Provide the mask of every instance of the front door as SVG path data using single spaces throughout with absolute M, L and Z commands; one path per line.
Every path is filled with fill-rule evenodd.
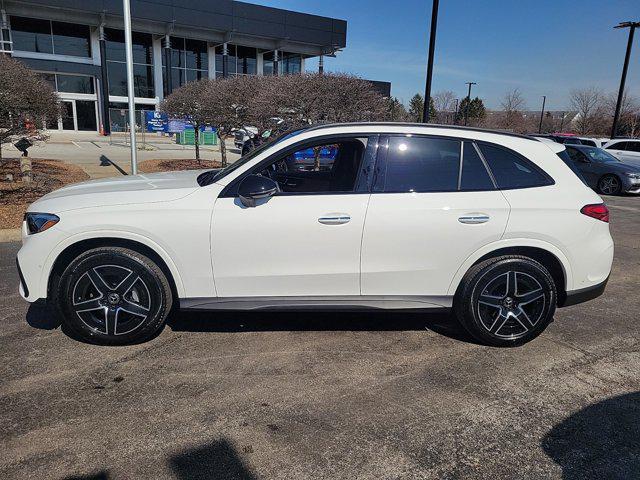
M 509 213 L 509 205 L 500 191 L 496 190 L 495 184 L 473 142 L 451 138 L 420 136 L 391 136 L 383 143 L 376 168 L 376 178 L 369 204 L 363 237 L 362 256 L 362 295 L 447 296 L 454 275 L 467 258 L 484 245 L 500 239 L 505 229 Z
M 367 138 L 336 138 L 290 148 L 270 158 L 246 174 L 267 175 L 278 182 L 281 192 L 254 207 L 244 207 L 235 193 L 242 176 L 231 183 L 215 203 L 212 222 L 212 259 L 217 293 L 218 297 L 293 296 L 335 296 L 360 294 L 360 253 L 362 233 L 369 196 L 367 178 L 362 168 L 363 158 L 373 143 Z

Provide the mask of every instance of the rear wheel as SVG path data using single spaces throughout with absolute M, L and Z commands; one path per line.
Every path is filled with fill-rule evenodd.
M 553 279 L 545 267 L 531 258 L 520 256 L 503 256 L 489 259 L 471 268 L 465 277 L 455 300 L 455 311 L 459 320 L 472 336 L 484 344 L 496 346 L 519 346 L 540 335 L 552 320 L 556 305 L 556 289 Z
M 62 315 L 63 324 L 83 339 L 96 343 L 109 344 L 124 344 L 146 340 L 151 337 L 162 327 L 171 308 L 172 300 L 171 288 L 165 275 L 155 263 L 143 255 L 129 249 L 117 247 L 102 247 L 87 251 L 75 259 L 62 274 L 57 290 L 57 303 Z
M 605 175 L 599 180 L 598 185 L 598 189 L 600 193 L 608 195 L 618 195 L 621 193 L 622 185 L 620 180 L 617 176 L 613 175 Z

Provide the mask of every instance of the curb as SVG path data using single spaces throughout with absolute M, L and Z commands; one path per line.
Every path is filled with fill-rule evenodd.
M 21 240 L 21 229 L 0 229 L 0 242 L 15 242 Z

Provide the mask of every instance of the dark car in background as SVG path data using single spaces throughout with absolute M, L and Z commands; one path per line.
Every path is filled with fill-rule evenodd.
M 603 149 L 584 145 L 565 145 L 570 159 L 581 173 L 586 183 L 600 193 L 608 195 L 617 195 L 623 193 L 640 193 L 640 167 L 623 163 Z

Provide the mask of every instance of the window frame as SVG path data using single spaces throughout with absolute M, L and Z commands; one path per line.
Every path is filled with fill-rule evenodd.
M 315 137 L 298 142 L 275 152 L 240 174 L 235 178 L 223 189 L 218 198 L 238 198 L 237 190 L 239 185 L 246 177 L 262 170 L 268 165 L 291 154 L 314 146 L 361 138 L 367 138 L 367 142 L 356 178 L 353 191 L 305 192 L 279 192 L 274 196 L 288 197 L 292 196 L 333 195 L 355 195 L 371 193 L 372 175 L 367 178 L 365 182 L 361 181 L 366 168 L 370 172 L 376 163 L 379 155 L 380 135 L 375 133 L 365 132 L 358 133 L 334 134 Z M 369 158 L 367 151 L 371 142 L 375 142 L 375 152 Z

